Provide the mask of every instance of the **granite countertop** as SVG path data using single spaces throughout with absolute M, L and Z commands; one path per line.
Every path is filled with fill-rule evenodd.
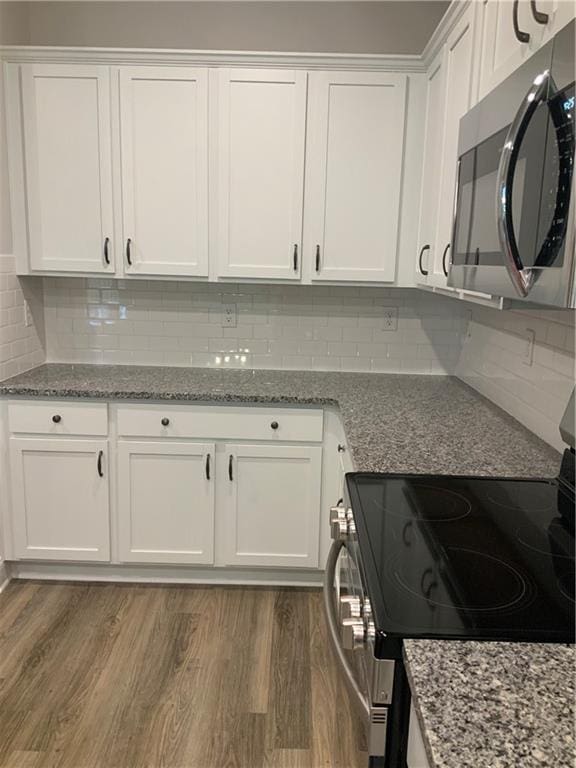
M 348 447 L 357 470 L 364 471 L 551 477 L 558 473 L 560 454 L 457 378 L 445 377 L 318 372 L 47 364 L 0 384 L 0 396 L 95 398 L 114 400 L 153 400 L 310 405 L 339 407 L 343 419 Z M 574 763 L 573 711 L 575 650 L 571 647 L 549 645 L 412 640 L 404 642 L 406 666 L 431 768 L 567 768 Z
M 410 640 L 403 643 L 407 671 L 428 754 L 432 766 L 439 768 L 573 768 L 575 760 L 574 732 L 575 670 L 574 647 L 564 645 L 458 641 Z
M 0 383 L 0 396 L 54 397 L 255 403 L 335 406 L 340 408 L 349 447 L 357 470 L 366 471 L 553 477 L 557 474 L 561 457 L 558 453 L 512 418 L 459 380 L 453 377 L 348 373 L 123 366 L 47 364 Z

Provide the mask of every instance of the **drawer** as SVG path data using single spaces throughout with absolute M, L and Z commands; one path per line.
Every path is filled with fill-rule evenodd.
M 27 402 L 10 403 L 8 407 L 8 414 L 9 428 L 12 433 L 29 433 L 67 436 L 78 435 L 103 436 L 108 434 L 107 403 L 86 403 L 53 401 L 25 401 Z
M 293 409 L 266 407 L 262 408 L 217 406 L 193 406 L 185 407 L 169 405 L 127 405 L 118 407 L 117 414 L 118 435 L 126 437 L 161 437 L 184 438 L 257 440 L 321 442 L 323 438 L 323 410 Z

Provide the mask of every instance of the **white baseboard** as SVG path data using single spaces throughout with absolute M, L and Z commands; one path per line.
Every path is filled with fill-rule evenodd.
M 259 586 L 281 586 L 320 587 L 322 582 L 323 572 L 316 570 L 263 569 L 219 568 L 212 567 L 208 568 L 127 565 L 13 562 L 10 565 L 10 578 L 24 579 L 135 583 L 174 584 L 207 584 Z
M 5 561 L 0 564 L 0 593 L 2 592 L 11 580 L 11 571 L 10 567 Z

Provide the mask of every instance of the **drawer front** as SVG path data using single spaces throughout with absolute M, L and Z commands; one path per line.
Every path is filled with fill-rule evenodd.
M 57 436 L 87 435 L 94 436 L 107 436 L 108 430 L 107 403 L 80 403 L 56 401 L 52 402 L 42 401 L 28 401 L 9 404 L 8 409 L 9 429 L 13 433 L 47 434 Z
M 319 410 L 293 409 L 267 407 L 263 408 L 211 406 L 200 406 L 180 407 L 169 405 L 131 406 L 118 406 L 118 435 L 126 437 L 150 437 L 257 440 L 321 442 L 323 438 L 323 412 Z

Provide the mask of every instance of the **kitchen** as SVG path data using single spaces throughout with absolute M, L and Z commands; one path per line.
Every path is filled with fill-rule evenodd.
M 420 768 L 568 766 L 574 762 L 574 116 L 574 3 L 569 0 L 457 2 L 16 2 L 0 2 L 0 501 L 0 768 L 51 766 L 159 767 L 263 766 Z

